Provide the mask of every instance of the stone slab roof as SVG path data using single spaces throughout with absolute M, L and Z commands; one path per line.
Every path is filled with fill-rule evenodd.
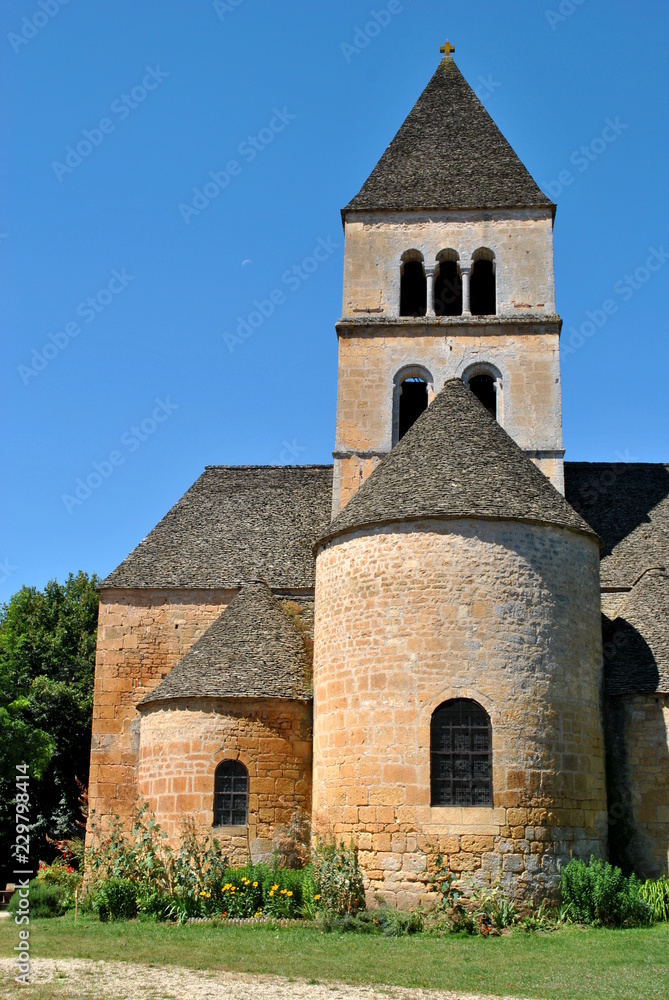
M 584 463 L 566 462 L 565 467 L 565 494 L 570 503 L 592 527 L 603 541 L 601 572 L 602 587 L 629 589 L 647 568 L 659 565 L 669 566 L 669 466 L 657 463 Z
M 241 581 L 262 577 L 273 588 L 314 588 L 313 544 L 319 530 L 329 521 L 332 497 L 332 466 L 210 466 L 150 533 L 99 586 L 121 588 L 237 588 Z
M 615 620 L 605 619 L 603 628 L 604 650 L 605 688 L 608 695 L 643 693 L 669 693 L 669 575 L 663 566 L 648 569 L 636 583 L 625 599 Z
M 519 158 L 486 111 L 452 60 L 442 61 L 407 118 L 359 192 L 345 208 L 343 213 L 356 210 L 392 210 L 396 211 L 530 207 L 554 208 L 553 203 L 541 191 Z
M 595 536 L 594 531 L 574 510 L 490 414 L 459 378 L 451 379 L 396 446 L 379 464 L 342 511 L 321 535 L 319 542 L 356 529 L 375 525 L 429 518 L 488 518 L 529 521 L 571 528 Z
M 243 584 L 239 592 L 223 612 L 158 686 L 140 702 L 140 707 L 163 701 L 188 698 L 285 698 L 305 701 L 310 699 L 310 667 L 304 642 L 296 625 L 263 581 Z

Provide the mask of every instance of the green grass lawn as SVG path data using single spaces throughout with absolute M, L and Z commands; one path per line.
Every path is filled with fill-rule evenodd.
M 570 927 L 551 933 L 527 934 L 517 931 L 503 937 L 487 939 L 456 935 L 437 937 L 424 934 L 402 939 L 353 934 L 323 934 L 314 928 L 253 926 L 221 927 L 136 922 L 101 924 L 83 917 L 75 925 L 71 914 L 61 919 L 35 920 L 31 923 L 31 954 L 35 957 L 108 959 L 213 970 L 220 969 L 272 974 L 310 980 L 391 985 L 516 995 L 540 1000 L 669 999 L 669 924 L 646 929 L 615 931 Z M 17 929 L 11 921 L 0 922 L 0 955 L 9 957 L 17 940 Z

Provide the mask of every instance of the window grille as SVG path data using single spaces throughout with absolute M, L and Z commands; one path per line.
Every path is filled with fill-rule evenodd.
M 492 806 L 492 733 L 490 720 L 484 709 L 474 701 L 459 699 L 444 703 L 433 712 L 431 724 L 431 805 L 436 806 Z
M 245 766 L 238 761 L 226 760 L 218 765 L 215 774 L 214 803 L 214 826 L 246 826 L 248 817 L 248 772 Z

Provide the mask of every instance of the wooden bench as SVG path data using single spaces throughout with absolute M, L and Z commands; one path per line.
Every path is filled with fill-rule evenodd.
M 5 890 L 0 890 L 0 907 L 6 907 L 15 891 L 15 885 L 7 882 Z

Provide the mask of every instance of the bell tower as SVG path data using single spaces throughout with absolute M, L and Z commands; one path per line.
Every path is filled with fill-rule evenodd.
M 343 311 L 337 326 L 339 349 L 333 516 L 338 513 L 450 377 L 461 377 L 516 442 L 560 491 L 564 493 L 559 348 L 561 321 L 555 311 L 552 233 L 555 206 L 541 191 L 463 77 L 452 58 L 453 47 L 446 43 L 442 62 L 357 196 L 342 211 L 345 236 Z

